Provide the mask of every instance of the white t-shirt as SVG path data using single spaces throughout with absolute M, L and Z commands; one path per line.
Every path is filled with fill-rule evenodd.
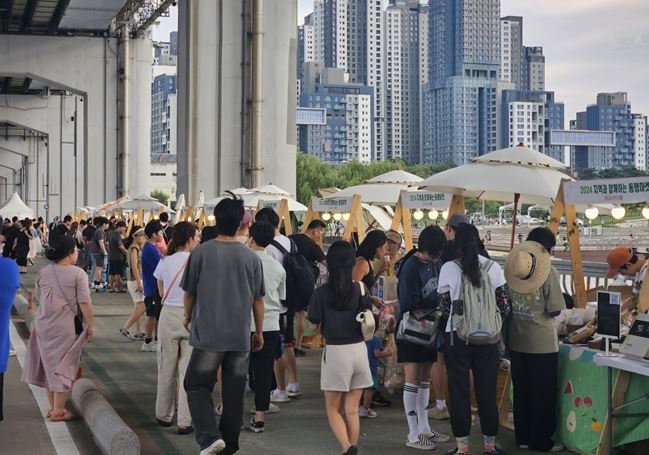
M 264 278 L 264 286 L 265 290 L 264 301 L 264 311 L 263 332 L 280 331 L 279 320 L 280 310 L 282 306 L 280 300 L 285 299 L 286 285 L 286 273 L 283 267 L 278 264 L 276 260 L 266 253 L 262 251 L 255 251 L 261 259 Z M 256 328 L 254 320 L 254 313 L 253 313 L 251 330 L 255 332 Z
M 437 292 L 441 295 L 449 291 L 451 301 L 459 300 L 462 296 L 462 271 L 459 265 L 454 261 L 449 261 L 442 266 L 439 276 Z M 500 265 L 494 262 L 489 271 L 489 278 L 494 290 L 499 287 L 504 285 L 506 282 L 503 270 Z M 451 332 L 451 319 L 449 316 L 446 328 L 446 332 Z M 489 259 L 479 256 L 479 260 L 481 265 L 485 263 Z
M 165 300 L 164 305 L 168 305 L 172 307 L 183 307 L 184 303 L 184 292 L 180 286 L 182 278 L 183 272 L 178 273 L 181 268 L 184 269 L 187 263 L 190 253 L 186 252 L 176 252 L 174 255 L 167 256 L 160 260 L 154 272 L 154 277 L 163 283 L 163 293 L 167 293 L 169 287 L 174 277 L 179 274 L 175 281 L 167 299 Z
M 283 254 L 278 248 L 271 244 L 266 247 L 266 253 L 277 261 L 283 266 Z M 281 234 L 274 237 L 274 241 L 278 242 L 280 245 L 290 252 L 291 242 L 289 238 Z

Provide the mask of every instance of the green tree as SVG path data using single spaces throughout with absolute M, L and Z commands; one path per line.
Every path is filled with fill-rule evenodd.
M 404 170 L 423 178 L 427 177 L 455 166 L 451 163 L 410 165 L 402 161 L 380 161 L 363 164 L 355 160 L 338 165 L 333 165 L 325 163 L 313 156 L 298 152 L 297 157 L 297 199 L 304 204 L 308 204 L 313 196 L 319 196 L 318 189 L 333 187 L 341 189 L 360 184 L 378 175 L 397 169 Z
M 150 196 L 155 199 L 161 203 L 165 205 L 167 205 L 170 198 L 170 195 L 168 195 L 161 190 L 157 189 L 153 189 L 155 190 L 151 191 Z

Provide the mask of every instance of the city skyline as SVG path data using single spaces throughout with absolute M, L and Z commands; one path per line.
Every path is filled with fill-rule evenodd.
M 649 3 L 635 0 L 621 0 L 614 2 L 606 0 L 573 0 L 558 7 L 553 0 L 501 0 L 501 16 L 522 16 L 524 24 L 524 46 L 543 46 L 546 62 L 546 86 L 556 93 L 558 99 L 565 103 L 566 124 L 589 105 L 595 104 L 597 94 L 605 92 L 627 92 L 634 111 L 649 116 L 649 91 L 646 87 L 646 82 L 649 78 L 649 65 L 637 57 L 644 54 L 649 43 L 649 33 L 643 19 L 649 16 Z M 302 24 L 304 16 L 312 12 L 313 0 L 298 0 L 298 24 Z M 608 28 L 608 33 L 601 33 Z

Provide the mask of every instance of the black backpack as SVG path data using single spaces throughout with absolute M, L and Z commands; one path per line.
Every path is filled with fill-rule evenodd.
M 312 268 L 306 258 L 299 253 L 296 245 L 292 239 L 290 253 L 278 242 L 274 240 L 270 243 L 277 248 L 283 255 L 283 266 L 286 272 L 286 299 L 284 303 L 287 308 L 306 307 L 314 291 L 315 285 Z

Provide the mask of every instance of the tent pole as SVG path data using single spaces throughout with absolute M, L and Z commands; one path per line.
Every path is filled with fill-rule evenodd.
M 517 214 L 518 204 L 520 197 L 520 193 L 515 193 L 514 198 L 513 216 L 512 221 L 512 229 L 511 233 L 510 250 L 514 248 L 515 235 L 517 218 Z

